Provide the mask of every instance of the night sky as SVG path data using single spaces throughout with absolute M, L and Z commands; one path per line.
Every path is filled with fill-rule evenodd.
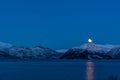
M 54 49 L 69 48 L 80 45 L 86 42 L 88 38 L 92 38 L 94 42 L 94 43 L 101 44 L 120 44 L 120 3 L 119 1 L 111 0 L 0 0 L 0 41 L 10 43 L 15 45 L 24 46 L 31 46 L 40 45 Z

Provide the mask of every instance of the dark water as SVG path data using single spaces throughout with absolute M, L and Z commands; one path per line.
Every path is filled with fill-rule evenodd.
M 117 78 L 117 80 L 120 80 L 120 61 L 115 60 L 107 61 L 101 60 L 103 61 L 89 61 L 79 60 L 75 60 L 73 61 L 20 61 L 0 61 L 0 80 L 108 80 L 108 78 L 112 76 Z

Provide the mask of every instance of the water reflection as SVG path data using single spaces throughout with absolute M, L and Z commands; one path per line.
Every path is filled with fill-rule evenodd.
M 89 61 L 86 63 L 86 80 L 94 80 L 94 66 L 93 62 Z

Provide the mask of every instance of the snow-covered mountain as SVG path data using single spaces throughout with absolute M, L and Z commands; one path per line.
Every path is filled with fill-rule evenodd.
M 120 47 L 115 47 L 111 49 L 108 53 L 110 55 L 111 55 L 113 59 L 120 59 Z
M 57 59 L 58 57 L 58 56 L 57 52 L 51 49 L 40 46 L 30 48 L 22 47 L 15 46 L 8 48 L 4 51 L 7 53 L 12 56 L 15 56 L 16 58 L 25 59 Z
M 7 59 L 5 58 L 14 59 L 120 59 L 120 46 L 110 45 L 103 45 L 91 43 L 84 44 L 78 47 L 74 47 L 70 49 L 66 49 L 56 50 L 56 51 L 51 49 L 40 46 L 33 47 L 29 48 L 30 47 L 24 47 L 14 46 L 10 44 L 6 43 L 0 42 L 0 58 L 4 58 Z
M 103 45 L 91 43 L 88 43 L 84 44 L 80 46 L 73 47 L 72 49 L 80 49 L 87 50 L 93 52 L 101 52 L 99 51 L 107 53 L 109 51 L 113 48 L 117 46 L 118 45 Z M 68 51 L 70 49 L 59 49 L 61 50 L 56 50 L 56 52 L 64 53 Z
M 0 43 L 0 49 L 7 48 L 9 48 L 13 46 L 13 45 L 7 43 L 1 42 Z
M 86 43 L 88 44 L 84 44 L 79 47 L 73 47 L 73 50 L 75 48 L 87 50 L 93 52 L 99 52 L 100 54 L 100 52 L 104 53 L 102 52 L 106 53 L 112 49 L 113 48 L 117 46 L 113 45 L 103 45 L 91 43 Z
M 108 52 L 115 47 L 116 47 L 118 46 L 110 45 L 102 45 L 91 43 L 86 43 L 88 44 L 84 44 L 78 47 L 74 47 L 68 50 L 61 58 L 64 59 L 80 59 L 78 58 L 83 59 L 102 59 L 107 58 L 105 59 L 111 58 L 111 56 Z
M 19 59 L 58 59 L 60 55 L 55 51 L 51 49 L 40 46 L 33 47 L 29 48 L 30 47 L 24 47 L 14 46 L 10 44 L 6 43 L 0 42 L 0 58 L 7 58 L 14 59 L 12 58 Z

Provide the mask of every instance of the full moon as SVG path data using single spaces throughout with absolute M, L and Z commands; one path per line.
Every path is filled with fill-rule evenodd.
M 92 39 L 89 38 L 88 41 L 90 43 L 92 43 Z

